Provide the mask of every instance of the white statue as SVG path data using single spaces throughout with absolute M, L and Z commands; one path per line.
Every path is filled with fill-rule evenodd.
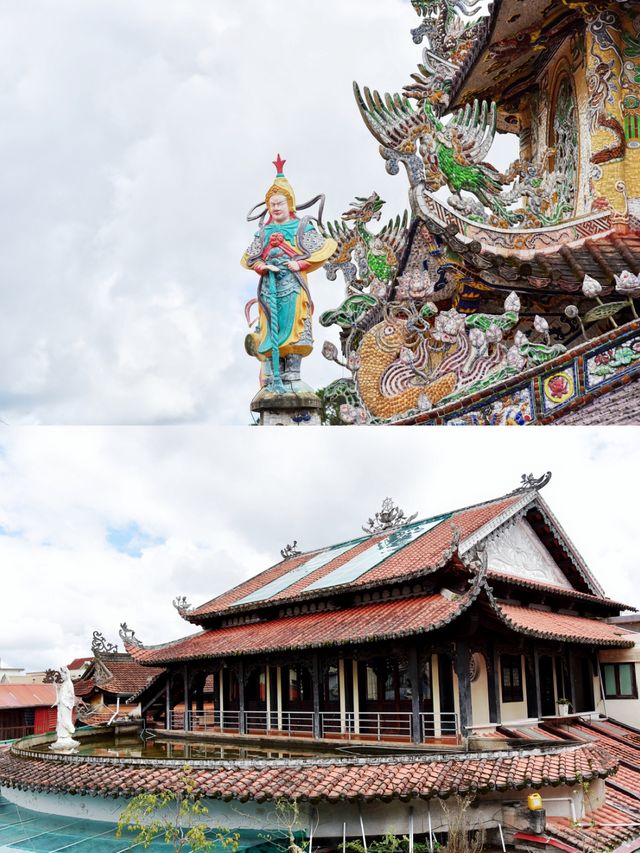
M 73 720 L 73 713 L 76 702 L 74 687 L 69 670 L 66 666 L 62 666 L 59 671 L 62 680 L 56 684 L 56 694 L 57 718 L 56 729 L 57 739 L 55 743 L 51 745 L 50 749 L 60 752 L 66 752 L 74 750 L 80 743 L 72 738 L 75 731 L 75 726 Z

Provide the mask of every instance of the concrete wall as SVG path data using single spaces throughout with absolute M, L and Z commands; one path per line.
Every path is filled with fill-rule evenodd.
M 606 715 L 640 729 L 640 698 L 634 699 L 603 699 L 599 683 L 594 693 L 596 700 L 596 710 Z M 636 684 L 640 690 L 640 635 L 638 635 L 635 646 L 629 649 L 614 649 L 602 650 L 598 656 L 601 663 L 617 663 L 628 662 L 633 664 L 635 669 Z
M 486 662 L 484 655 L 479 654 L 475 657 L 479 668 L 479 673 L 475 681 L 471 682 L 471 696 L 473 725 L 482 725 L 489 724 L 488 676 Z

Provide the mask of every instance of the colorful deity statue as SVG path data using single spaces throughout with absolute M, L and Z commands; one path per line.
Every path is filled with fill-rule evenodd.
M 245 268 L 254 270 L 260 277 L 257 297 L 246 305 L 246 316 L 251 326 L 250 312 L 254 305 L 258 306 L 257 324 L 245 340 L 246 351 L 261 362 L 261 384 L 264 391 L 278 395 L 303 393 L 311 391 L 300 379 L 301 359 L 310 354 L 313 348 L 312 321 L 313 305 L 307 279 L 308 273 L 320 268 L 335 252 L 337 244 L 333 239 L 323 236 L 315 223 L 320 226 L 324 199 L 321 195 L 297 207 L 294 191 L 283 172 L 285 161 L 278 155 L 275 165 L 278 174 L 263 200 L 249 212 L 248 221 L 258 220 L 259 229 L 241 261 Z M 310 208 L 319 202 L 318 220 L 309 215 L 299 218 L 296 211 Z

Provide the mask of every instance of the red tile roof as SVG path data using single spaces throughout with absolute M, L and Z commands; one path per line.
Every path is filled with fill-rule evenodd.
M 479 505 L 455 511 L 451 516 L 347 585 L 351 588 L 398 579 L 407 579 L 417 574 L 437 568 L 446 560 L 452 549 L 454 528 L 458 530 L 462 541 L 502 515 L 532 500 L 538 495 L 536 491 L 501 498 Z M 241 600 L 275 580 L 283 577 L 324 549 L 320 549 L 279 563 L 256 576 L 188 613 L 186 617 L 189 621 L 197 622 L 204 617 L 223 613 L 236 606 L 243 609 L 254 609 L 256 604 L 237 605 Z M 389 532 L 355 541 L 351 549 L 303 579 L 298 581 L 267 600 L 280 602 L 300 598 L 314 581 L 324 577 L 360 553 L 387 536 Z M 338 587 L 323 588 L 322 594 L 326 595 L 327 591 Z
M 605 646 L 631 647 L 634 643 L 634 634 L 614 624 L 610 624 L 599 619 L 565 615 L 549 611 L 543 611 L 496 601 L 493 606 L 505 623 L 518 632 L 545 639 L 554 639 Z
M 543 592 L 548 592 L 560 596 L 597 604 L 605 605 L 613 610 L 625 610 L 637 612 L 636 608 L 620 602 L 561 586 L 545 583 L 500 571 L 489 569 L 486 575 L 489 581 L 503 581 L 512 585 Z
M 39 707 L 51 707 L 56 701 L 56 690 L 54 684 L 0 684 L 0 710 Z
M 457 616 L 473 599 L 471 592 L 452 601 L 439 594 L 410 599 L 402 599 L 332 611 L 306 614 L 263 622 L 208 630 L 160 647 L 148 648 L 127 645 L 128 650 L 139 662 L 158 663 L 266 652 L 277 650 L 310 648 L 352 642 L 356 643 L 409 635 L 436 629 Z
M 93 657 L 91 656 L 89 657 L 85 657 L 77 658 L 67 665 L 68 670 L 77 670 L 81 668 L 85 665 L 93 661 Z
M 430 757 L 419 756 L 387 758 L 260 761 L 241 763 L 192 761 L 193 778 L 203 796 L 228 800 L 261 801 L 295 797 L 299 801 L 317 801 L 366 800 L 446 797 L 450 794 L 535 789 L 548 785 L 569 784 L 607 776 L 615 771 L 618 762 L 597 745 L 587 744 L 546 751 L 511 752 Z M 64 756 L 65 760 L 21 757 L 14 752 L 0 756 L 0 784 L 13 787 L 96 795 L 129 796 L 143 792 L 175 790 L 182 772 L 181 761 L 147 764 L 128 759 L 92 761 L 82 756 Z
M 102 655 L 80 680 L 75 682 L 75 692 L 77 696 L 86 696 L 95 690 L 129 698 L 142 692 L 164 673 L 164 669 L 155 667 L 143 667 L 129 655 L 121 654 Z

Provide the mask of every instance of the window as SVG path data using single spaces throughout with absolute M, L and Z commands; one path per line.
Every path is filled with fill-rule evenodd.
M 378 677 L 376 671 L 372 666 L 367 664 L 366 669 L 366 697 L 368 701 L 377 701 L 379 697 L 378 686 Z
M 625 699 L 638 697 L 635 673 L 635 665 L 632 663 L 606 663 L 601 665 L 602 676 L 605 698 L 610 699 Z
M 501 655 L 502 702 L 519 702 L 523 701 L 522 673 L 520 656 L 506 655 Z

